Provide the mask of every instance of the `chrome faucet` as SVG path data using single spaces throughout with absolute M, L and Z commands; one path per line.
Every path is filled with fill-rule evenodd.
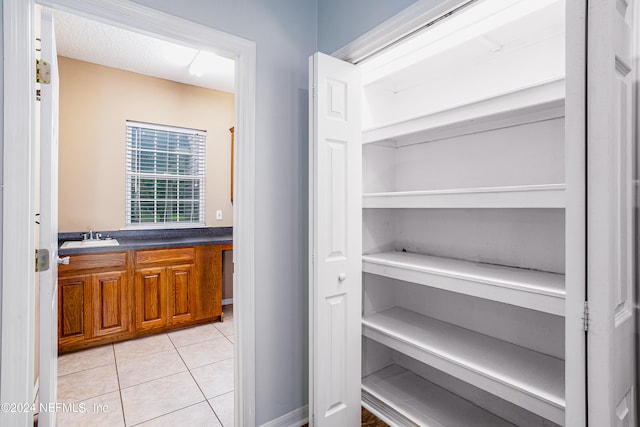
M 93 234 L 93 230 L 89 230 L 89 232 L 87 233 L 82 233 L 82 240 L 92 240 L 94 239 Z M 100 233 L 97 233 L 97 236 L 101 236 Z M 99 240 L 99 237 L 98 238 Z

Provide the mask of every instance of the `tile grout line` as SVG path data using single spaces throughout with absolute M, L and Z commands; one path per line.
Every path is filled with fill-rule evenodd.
M 217 338 L 209 339 L 204 340 L 188 344 L 177 347 L 173 344 L 173 340 L 172 343 L 176 349 L 177 350 L 180 348 L 188 347 L 190 346 L 199 345 L 203 343 L 213 341 L 226 339 L 226 337 L 225 335 L 221 333 L 222 337 Z
M 97 365 L 75 371 L 70 372 L 63 374 L 57 374 L 57 378 L 61 378 L 70 375 L 82 372 L 101 367 L 107 366 L 111 363 L 109 362 Z M 59 361 L 61 357 L 69 356 L 87 351 L 96 350 L 103 347 L 106 347 L 106 345 L 103 346 L 99 346 L 94 348 L 81 349 L 74 352 L 70 352 L 62 354 L 63 355 L 58 355 L 57 360 L 57 364 L 59 365 Z M 108 344 L 112 349 L 112 353 L 114 353 L 114 360 L 115 358 L 115 354 L 113 351 L 113 343 Z
M 222 421 L 213 407 L 210 400 L 208 399 L 205 401 L 209 404 L 217 419 L 218 417 L 219 422 L 222 427 L 226 427 Z M 235 387 L 233 391 L 223 393 L 213 398 L 212 399 L 220 397 L 230 393 L 235 393 Z M 234 399 L 233 409 L 235 412 L 235 401 Z
M 185 370 L 177 372 L 170 373 L 159 377 L 150 379 L 134 384 L 129 385 L 125 387 L 121 387 L 121 390 L 124 390 L 144 384 L 161 379 L 167 378 L 171 376 L 177 375 L 188 371 L 188 368 L 182 359 L 177 349 L 174 345 L 174 348 L 161 351 L 140 356 L 133 358 L 123 359 L 122 362 L 125 363 L 133 360 L 146 358 L 150 356 L 154 356 L 164 352 L 168 352 L 175 351 L 183 362 L 185 366 Z
M 122 414 L 123 423 L 124 427 L 128 427 L 127 426 L 125 415 L 124 406 L 122 395 L 122 389 L 120 383 L 119 373 L 118 368 L 116 355 L 115 350 L 115 346 L 113 343 L 111 344 L 114 358 L 114 362 L 116 371 L 116 375 L 118 383 L 118 391 L 120 399 Z
M 218 419 L 222 427 L 226 427 L 221 420 L 213 407 L 210 400 L 207 398 L 207 402 Z M 236 391 L 235 377 L 234 380 L 233 389 L 230 393 L 234 394 L 233 410 L 235 414 L 235 389 Z M 235 343 L 229 340 L 228 335 L 221 331 L 216 327 L 216 328 L 232 345 L 235 349 Z M 232 307 L 232 316 L 227 320 L 231 321 L 234 328 L 234 336 L 235 334 L 235 326 L 233 323 L 233 304 Z M 232 358 L 234 366 L 234 371 L 237 362 L 234 355 Z M 216 398 L 224 395 L 228 393 L 223 393 L 213 398 Z M 224 313 L 224 308 L 223 311 Z M 235 355 L 235 350 L 234 354 Z
M 212 411 L 221 426 L 225 427 L 220 417 L 205 394 L 201 386 L 196 379 L 192 371 L 222 362 L 228 360 L 232 360 L 235 364 L 235 358 L 233 357 L 216 361 L 212 363 L 208 363 L 204 365 L 191 368 L 187 365 L 179 349 L 193 345 L 197 345 L 205 342 L 219 340 L 224 337 L 233 347 L 235 345 L 224 332 L 220 330 L 213 324 L 216 332 L 222 336 L 216 338 L 200 340 L 193 343 L 178 347 L 167 331 L 165 334 L 171 344 L 171 348 L 175 351 L 192 379 L 201 393 L 204 400 Z M 118 391 L 124 426 L 127 427 L 126 416 L 124 409 L 123 390 L 160 379 L 184 373 L 183 371 L 128 386 L 123 388 L 121 383 L 120 374 L 118 366 L 118 357 L 115 350 L 115 343 L 110 343 L 110 349 L 114 362 L 99 365 L 58 376 L 62 378 L 75 374 L 88 371 L 94 369 L 107 367 L 112 363 L 115 369 Z M 155 351 L 151 353 L 129 358 L 125 357 L 120 361 L 124 362 L 147 357 L 166 351 L 171 351 L 167 350 Z M 181 410 L 195 406 L 203 402 L 201 401 L 150 419 L 153 420 Z M 97 398 L 112 393 L 117 390 L 113 390 L 96 396 L 87 397 L 77 402 Z M 212 400 L 226 394 L 235 392 L 235 383 L 233 390 L 211 397 Z M 146 420 L 141 422 L 143 423 L 151 420 Z M 73 399 L 74 403 L 77 400 Z M 136 426 L 141 423 L 137 423 Z
M 226 427 L 222 422 L 222 421 L 216 412 L 211 403 L 208 398 L 207 400 L 206 398 L 206 402 L 214 414 L 214 415 L 218 421 L 221 427 Z
M 206 402 L 206 398 L 204 401 L 194 403 L 183 408 L 180 408 L 165 414 L 162 414 L 155 417 L 130 426 L 128 427 L 134 427 L 139 426 L 143 424 L 166 416 L 182 410 L 194 407 L 203 403 Z
M 185 365 L 189 374 L 200 391 L 203 397 L 205 402 L 207 402 L 207 403 L 211 409 L 219 423 L 222 427 L 225 427 L 217 414 L 211 405 L 211 404 L 205 394 L 200 385 L 195 378 L 192 373 L 191 370 L 184 360 L 178 349 L 173 342 L 174 341 L 171 341 L 174 346 L 175 349 L 181 359 Z
M 159 349 L 161 350 L 154 350 L 149 353 L 147 353 L 133 357 L 123 357 L 122 360 L 123 361 L 136 359 L 149 356 L 160 353 L 164 351 L 170 351 L 168 350 L 163 350 Z M 160 334 L 156 334 L 149 336 L 150 337 L 157 337 L 162 335 Z M 136 341 L 135 337 L 134 339 L 128 341 L 124 341 L 124 343 Z M 118 344 L 122 344 L 120 343 L 115 343 L 114 346 L 114 357 L 115 355 L 115 345 Z M 173 343 L 170 338 L 169 339 L 173 346 Z M 168 336 L 167 332 L 163 333 Z M 142 339 L 147 338 L 149 337 L 142 337 Z
M 222 421 L 213 407 L 211 401 L 207 398 L 207 402 L 218 419 L 222 427 L 225 427 Z M 219 333 L 223 335 L 225 339 L 229 342 L 235 347 L 235 343 L 228 339 L 228 335 L 226 334 L 217 327 L 214 322 L 214 326 Z M 212 397 L 212 399 L 222 396 L 228 393 L 223 393 L 216 396 Z M 231 317 L 227 320 L 233 323 L 233 311 Z M 234 381 L 234 389 L 229 393 L 235 393 L 236 386 Z M 236 363 L 235 357 L 232 357 L 234 368 Z M 235 413 L 235 399 L 234 399 L 233 409 Z M 235 326 L 234 328 L 234 336 L 235 334 Z M 223 360 L 228 360 L 227 358 Z M 224 307 L 223 310 L 224 313 Z
M 112 393 L 119 391 L 119 384 L 118 386 L 118 390 L 113 390 L 100 392 L 99 394 L 85 396 L 81 398 L 74 398 L 66 400 L 60 403 L 78 403 L 92 399 Z M 96 369 L 99 368 L 103 368 L 109 365 L 103 365 L 99 367 L 94 368 Z M 116 379 L 117 377 L 117 367 L 116 369 Z M 60 399 L 59 396 L 58 399 Z
M 174 350 L 180 358 L 184 365 L 187 371 L 183 371 L 176 373 L 170 374 L 166 376 L 145 381 L 125 388 L 126 389 L 134 387 L 161 379 L 176 375 L 181 374 L 185 372 L 189 372 L 189 368 L 184 361 L 177 348 L 167 332 L 163 332 L 168 338 Z M 197 383 L 194 378 L 194 381 L 200 390 L 204 400 L 199 402 L 194 403 L 167 413 L 161 414 L 155 417 L 148 419 L 142 421 L 131 426 L 124 426 L 127 427 L 134 427 L 162 417 L 166 416 L 170 414 L 199 404 L 208 401 Z M 139 358 L 146 357 L 150 355 L 161 353 L 160 352 L 156 352 L 143 356 Z M 121 396 L 121 401 L 123 406 L 122 398 Z M 171 351 L 169 350 L 162 350 L 165 351 Z M 134 358 L 130 359 L 127 360 L 136 359 Z M 194 377 L 190 374 L 192 378 Z M 124 415 L 124 408 L 123 413 Z
M 111 363 L 106 363 L 104 364 L 98 365 L 90 367 L 85 369 L 81 369 L 77 371 L 71 372 L 65 374 L 59 375 L 57 375 L 57 378 L 61 378 L 66 377 L 70 375 L 76 374 L 82 372 L 88 371 L 94 369 L 104 367 L 109 365 Z

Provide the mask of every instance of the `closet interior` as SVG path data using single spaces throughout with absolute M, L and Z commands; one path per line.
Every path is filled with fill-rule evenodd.
M 541 426 L 564 425 L 565 399 L 565 105 L 565 1 L 470 1 L 453 13 L 360 63 L 362 74 L 362 103 L 363 227 L 362 400 L 365 407 L 392 425 L 492 426 Z

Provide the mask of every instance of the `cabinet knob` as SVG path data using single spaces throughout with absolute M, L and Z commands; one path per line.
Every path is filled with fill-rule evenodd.
M 60 266 L 60 264 L 69 265 L 70 259 L 70 258 L 71 257 L 67 256 L 62 258 L 58 257 L 57 258 L 57 262 Z
M 344 273 L 340 273 L 338 276 L 338 280 L 341 282 L 344 282 L 342 281 L 346 280 L 346 274 Z

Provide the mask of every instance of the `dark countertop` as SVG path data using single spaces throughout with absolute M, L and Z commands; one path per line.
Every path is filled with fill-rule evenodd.
M 208 227 L 206 228 L 160 230 L 134 230 L 102 231 L 98 232 L 118 240 L 119 245 L 115 246 L 63 249 L 59 249 L 59 256 L 75 254 L 115 252 L 130 250 L 173 248 L 178 247 L 233 243 L 233 236 L 232 227 Z M 80 240 L 82 232 L 75 233 L 59 233 L 59 246 L 65 241 Z

